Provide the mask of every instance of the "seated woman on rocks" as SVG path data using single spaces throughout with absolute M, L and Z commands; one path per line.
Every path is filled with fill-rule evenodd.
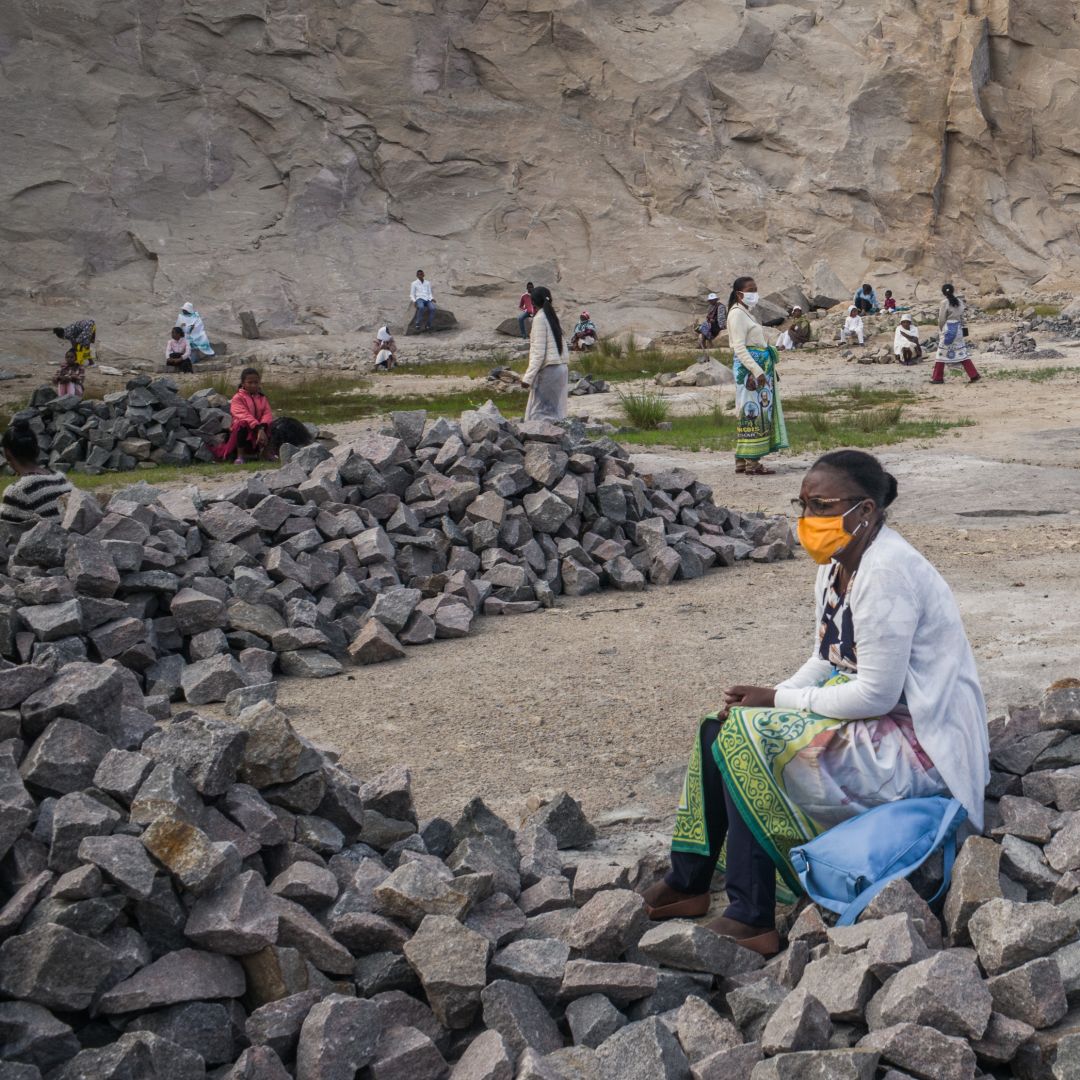
M 670 873 L 643 894 L 652 919 L 704 916 L 710 905 L 710 883 L 726 836 L 727 910 L 708 927 L 768 957 L 780 950 L 774 917 L 778 877 L 796 896 L 802 890 L 789 860 L 789 849 L 876 805 L 901 799 L 951 794 L 963 804 L 975 828 L 983 827 L 983 793 L 989 778 L 987 717 L 975 663 L 951 589 L 927 560 L 886 523 L 886 509 L 897 496 L 897 483 L 875 457 L 860 451 L 842 450 L 821 456 L 806 475 L 796 505 L 799 540 L 819 567 L 815 585 L 814 646 L 808 662 L 777 687 L 735 685 L 724 691 L 725 705 L 702 722 L 692 750 L 672 842 Z
M 65 475 L 40 464 L 40 452 L 37 436 L 27 420 L 13 420 L 3 435 L 2 446 L 5 461 L 18 478 L 5 489 L 0 504 L 0 522 L 28 526 L 44 520 L 54 521 L 59 519 L 61 512 L 59 500 L 73 490 Z
M 261 377 L 259 371 L 253 368 L 247 368 L 242 371 L 238 390 L 231 400 L 230 405 L 232 424 L 228 438 L 224 443 L 211 448 L 216 460 L 225 461 L 235 454 L 235 462 L 242 465 L 248 457 L 264 458 L 270 457 L 270 429 L 273 419 L 271 408 L 267 398 L 261 388 Z

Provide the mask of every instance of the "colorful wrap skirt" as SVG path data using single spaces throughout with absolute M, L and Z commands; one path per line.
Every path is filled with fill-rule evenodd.
M 741 707 L 732 708 L 711 748 L 726 787 L 748 828 L 776 865 L 782 899 L 796 896 L 802 891 L 789 858 L 789 851 L 836 824 L 884 802 L 949 793 L 937 770 L 916 739 L 910 714 L 900 706 L 883 718 L 849 721 L 827 718 L 808 711 Z M 713 852 L 706 822 L 701 771 L 701 739 L 696 737 L 678 809 L 672 849 L 707 856 Z M 830 686 L 849 679 L 840 673 L 825 683 Z
M 963 323 L 959 320 L 947 322 L 940 335 L 937 350 L 936 361 L 948 364 L 961 364 L 971 358 L 966 339 L 963 334 Z
M 734 362 L 737 425 L 735 457 L 740 459 L 757 460 L 771 453 L 788 447 L 787 431 L 777 385 L 776 373 L 777 351 L 772 347 L 751 347 L 747 350 L 764 372 L 764 380 L 759 382 L 754 390 L 747 388 L 748 369 L 736 358 Z

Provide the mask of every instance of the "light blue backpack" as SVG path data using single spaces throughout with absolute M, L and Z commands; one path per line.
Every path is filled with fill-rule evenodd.
M 843 822 L 805 844 L 791 849 L 789 857 L 805 891 L 817 904 L 840 915 L 837 925 L 852 925 L 872 899 L 892 881 L 915 872 L 937 849 L 943 848 L 944 874 L 942 885 L 930 900 L 931 905 L 943 896 L 949 885 L 956 849 L 956 832 L 968 815 L 957 799 L 934 796 L 886 803 Z

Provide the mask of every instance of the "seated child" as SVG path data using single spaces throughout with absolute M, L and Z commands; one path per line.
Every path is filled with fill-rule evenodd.
M 191 373 L 193 369 L 191 358 L 191 349 L 190 344 L 181 327 L 174 327 L 170 333 L 170 337 L 166 344 L 165 358 L 167 366 L 185 373 Z
M 897 310 L 897 307 L 895 299 L 891 290 L 886 290 L 884 296 L 885 297 L 883 307 L 884 311 L 889 312 L 893 312 Z
M 58 397 L 65 397 L 69 396 L 82 397 L 84 392 L 84 367 L 77 362 L 75 348 L 73 347 L 66 352 L 63 364 L 54 376 L 53 380 Z
M 218 461 L 226 461 L 235 453 L 235 462 L 242 465 L 249 456 L 265 460 L 270 456 L 269 437 L 273 416 L 268 400 L 261 388 L 261 375 L 256 369 L 247 368 L 242 371 L 238 390 L 231 400 L 230 407 L 232 423 L 228 439 L 211 450 Z

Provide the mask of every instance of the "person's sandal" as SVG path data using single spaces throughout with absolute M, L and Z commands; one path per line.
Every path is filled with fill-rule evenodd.
M 719 935 L 731 938 L 737 941 L 739 945 L 767 958 L 777 955 L 781 949 L 780 936 L 774 928 L 750 926 L 724 916 L 722 916 L 705 924 L 706 928 Z
M 747 463 L 745 459 L 736 459 L 735 466 L 735 474 L 745 474 L 747 471 Z
M 695 895 L 679 892 L 668 885 L 663 880 L 651 886 L 642 893 L 648 918 L 657 921 L 676 918 L 697 918 L 707 914 L 712 898 L 709 893 Z
M 745 471 L 747 475 L 754 475 L 758 476 L 767 475 L 775 475 L 775 471 L 765 466 L 758 462 L 753 462 L 748 464 Z

